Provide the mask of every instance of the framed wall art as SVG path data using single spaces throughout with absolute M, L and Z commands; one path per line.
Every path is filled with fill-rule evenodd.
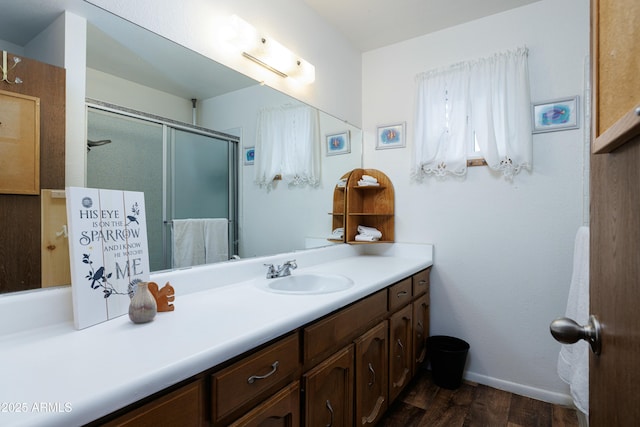
M 255 161 L 255 147 L 245 147 L 244 150 L 244 165 L 253 165 Z
M 351 149 L 350 144 L 350 131 L 345 131 L 340 133 L 327 135 L 326 140 L 327 156 L 335 155 L 344 154 L 350 153 Z
M 0 194 L 15 194 L 36 195 L 40 193 L 40 98 L 0 90 Z
M 564 98 L 542 102 L 532 104 L 532 117 L 533 133 L 539 133 L 563 130 L 575 129 L 579 128 L 579 96 Z
M 405 122 L 401 123 L 388 125 L 378 126 L 377 131 L 376 149 L 382 149 L 401 148 L 405 146 Z

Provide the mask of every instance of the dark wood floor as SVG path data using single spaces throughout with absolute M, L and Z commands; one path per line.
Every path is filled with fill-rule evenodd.
M 453 390 L 441 388 L 434 384 L 428 371 L 423 371 L 398 398 L 378 425 L 378 427 L 411 427 L 424 426 L 463 427 L 480 426 L 495 427 L 499 426 L 514 427 L 544 426 L 561 427 L 578 427 L 578 421 L 575 409 L 568 408 L 524 397 L 471 382 L 464 382 L 460 388 Z

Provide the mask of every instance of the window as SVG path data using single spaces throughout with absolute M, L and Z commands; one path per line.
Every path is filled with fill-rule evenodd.
M 531 119 L 527 60 L 528 52 L 525 47 L 513 51 L 499 53 L 487 58 L 456 64 L 445 69 L 428 71 L 417 76 L 418 88 L 414 137 L 414 174 L 419 177 L 428 176 L 466 175 L 468 159 L 483 157 L 490 168 L 499 171 L 509 180 L 523 168 L 531 169 Z

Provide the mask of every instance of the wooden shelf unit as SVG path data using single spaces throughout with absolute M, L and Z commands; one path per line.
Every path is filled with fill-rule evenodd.
M 336 184 L 333 195 L 333 206 L 331 214 L 332 218 L 332 231 L 338 228 L 342 228 L 345 229 L 346 225 L 346 191 L 347 185 L 343 186 L 339 186 Z M 335 242 L 345 242 L 344 234 L 342 239 L 330 238 L 327 240 Z M 347 184 L 351 171 L 344 174 L 341 178 L 341 180 L 346 180 Z
M 346 187 L 335 186 L 333 197 L 332 224 L 332 231 L 341 226 L 344 230 L 343 240 L 330 238 L 327 240 L 357 244 L 387 243 L 394 241 L 394 188 L 388 177 L 379 170 L 371 169 L 355 169 L 343 175 L 340 179 L 347 179 Z M 356 241 L 355 237 L 358 233 L 357 229 L 359 225 L 375 228 L 382 233 L 382 238 L 376 241 Z M 376 178 L 379 184 L 378 186 L 359 186 L 358 182 L 364 174 Z
M 375 169 L 354 169 L 349 176 L 346 193 L 346 215 L 345 238 L 347 243 L 360 244 L 368 244 L 394 241 L 394 188 L 388 177 L 380 171 Z M 358 233 L 357 229 L 359 225 L 376 228 L 382 233 L 382 238 L 376 241 L 370 242 L 355 241 L 355 237 Z M 368 175 L 377 179 L 379 186 L 359 186 L 358 182 L 364 175 Z

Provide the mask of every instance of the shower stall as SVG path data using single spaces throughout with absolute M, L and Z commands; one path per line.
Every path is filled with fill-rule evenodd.
M 237 225 L 238 182 L 237 173 L 239 137 L 97 102 L 87 102 L 87 138 L 86 187 L 139 191 L 145 194 L 150 267 L 152 271 L 172 268 L 173 219 L 224 218 L 228 219 L 228 256 L 238 254 Z

